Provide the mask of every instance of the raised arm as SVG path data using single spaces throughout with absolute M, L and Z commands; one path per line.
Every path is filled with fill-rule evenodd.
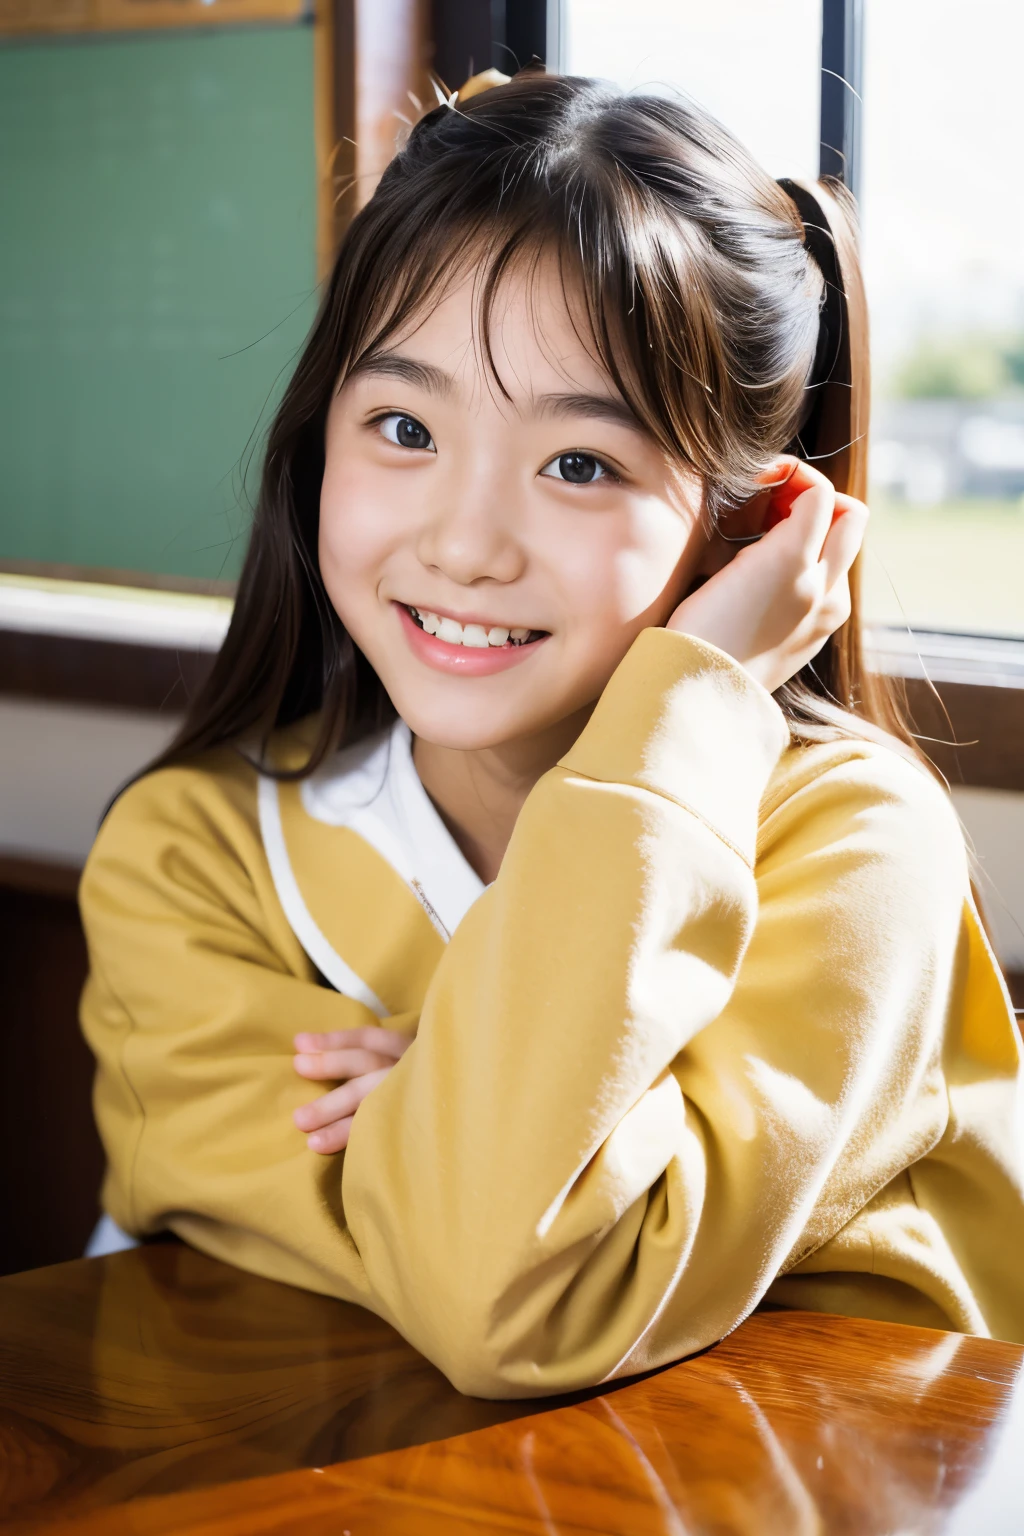
M 936 785 L 894 754 L 866 747 L 861 759 L 814 776 L 765 822 L 757 887 L 753 870 L 760 803 L 789 736 L 776 705 L 743 668 L 714 648 L 666 631 L 648 631 L 635 643 L 574 750 L 530 795 L 496 882 L 461 924 L 433 980 L 414 1046 L 355 1116 L 342 1182 L 346 1219 L 379 1308 L 466 1392 L 500 1396 L 562 1391 L 649 1367 L 708 1345 L 738 1323 L 800 1248 L 828 1238 L 880 1184 L 942 1134 L 937 1055 L 954 973 L 966 877 L 958 826 Z

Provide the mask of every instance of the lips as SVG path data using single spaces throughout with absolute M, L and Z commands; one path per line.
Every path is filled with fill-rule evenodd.
M 512 669 L 538 653 L 550 637 L 549 632 L 518 627 L 459 621 L 432 611 L 396 602 L 394 607 L 407 643 L 413 655 L 432 670 L 464 678 L 482 678 Z
M 510 627 L 469 622 L 464 624 L 453 618 L 422 608 L 405 605 L 413 621 L 421 630 L 448 645 L 477 649 L 516 647 L 528 644 L 545 636 L 546 632 L 522 626 Z

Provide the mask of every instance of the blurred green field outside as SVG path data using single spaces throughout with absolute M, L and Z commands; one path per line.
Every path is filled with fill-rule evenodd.
M 966 499 L 931 506 L 911 505 L 874 491 L 870 497 L 871 516 L 864 560 L 864 609 L 867 622 L 981 634 L 1024 636 L 1024 497 L 1012 500 Z

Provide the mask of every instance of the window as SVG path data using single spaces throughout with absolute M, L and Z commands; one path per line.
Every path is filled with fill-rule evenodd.
M 566 72 L 612 79 L 625 88 L 658 82 L 681 88 L 729 127 L 775 176 L 785 175 L 815 178 L 818 170 L 821 0 L 721 0 L 713 6 L 698 0 L 562 0 L 561 68 Z
M 1024 634 L 1024 177 L 1021 173 L 1020 65 L 1024 52 L 1024 9 L 1019 0 L 980 0 L 966 9 L 959 0 L 865 0 L 862 218 L 866 275 L 872 317 L 875 388 L 872 422 L 872 524 L 865 567 L 866 607 L 870 620 L 922 628 L 993 634 Z
M 872 522 L 865 559 L 865 616 L 875 624 L 998 635 L 1024 635 L 1024 179 L 1020 172 L 1019 66 L 1024 53 L 1024 7 L 1016 0 L 980 0 L 968 10 L 954 0 L 824 0 L 834 23 L 853 27 L 845 74 L 855 74 L 856 23 L 864 16 L 861 133 L 858 172 L 875 371 L 872 429 Z M 727 124 L 772 173 L 814 178 L 818 174 L 822 0 L 723 0 L 715 6 L 692 0 L 562 0 L 561 67 L 614 79 L 625 87 L 659 81 L 682 88 Z

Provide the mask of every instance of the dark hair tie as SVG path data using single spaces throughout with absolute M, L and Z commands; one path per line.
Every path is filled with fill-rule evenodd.
M 819 315 L 818 339 L 814 361 L 805 387 L 809 391 L 818 391 L 831 380 L 842 349 L 845 321 L 845 291 L 834 237 L 826 216 L 816 197 L 804 186 L 788 178 L 779 178 L 778 183 L 795 205 L 802 223 L 805 246 L 821 273 L 824 281 L 824 292 Z M 812 393 L 801 429 L 806 425 L 815 408 L 817 396 Z

